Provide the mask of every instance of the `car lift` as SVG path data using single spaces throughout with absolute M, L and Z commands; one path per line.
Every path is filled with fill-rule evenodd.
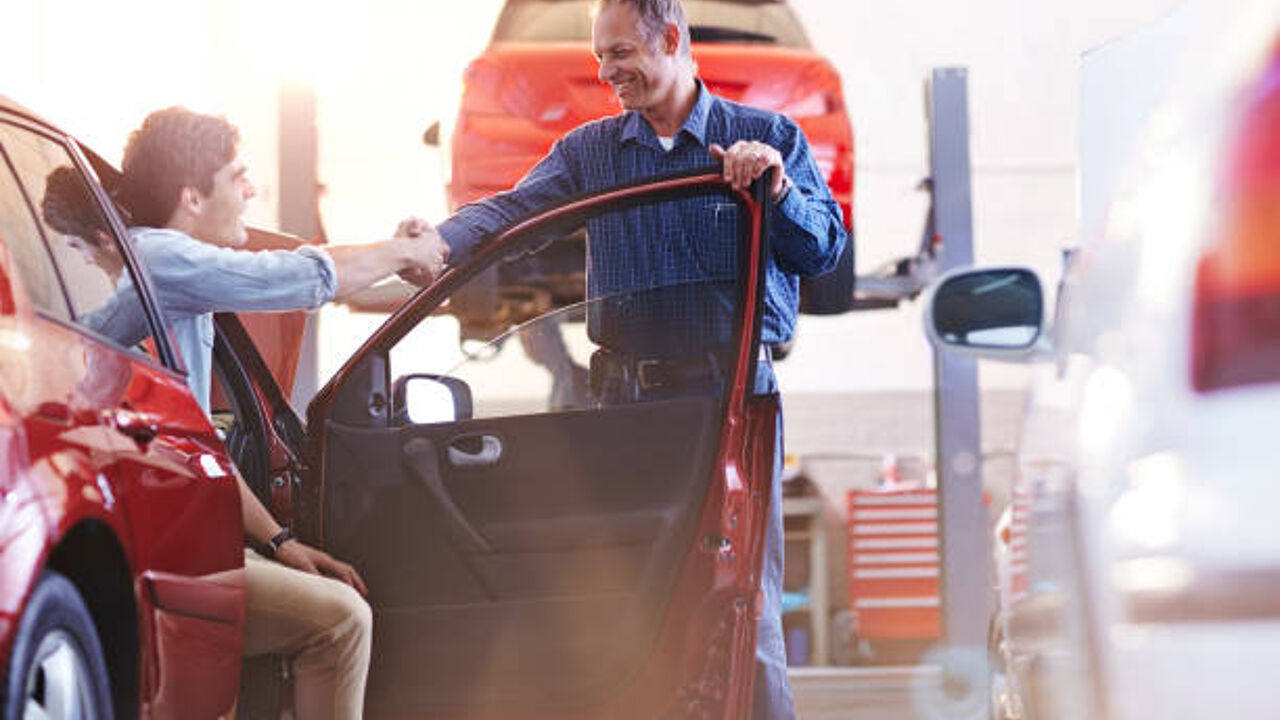
M 990 535 L 982 487 L 979 397 L 976 359 L 934 351 L 934 394 L 942 623 L 945 648 L 929 657 L 941 666 L 941 693 L 925 693 L 922 711 L 946 717 L 986 717 L 989 678 L 987 638 L 990 609 Z M 973 244 L 967 77 L 965 68 L 937 68 L 932 71 L 926 85 L 927 114 L 930 145 L 930 174 L 919 186 L 932 197 L 917 255 L 895 260 L 877 272 L 856 278 L 852 310 L 894 309 L 903 301 L 914 299 L 935 279 L 951 269 L 973 265 Z

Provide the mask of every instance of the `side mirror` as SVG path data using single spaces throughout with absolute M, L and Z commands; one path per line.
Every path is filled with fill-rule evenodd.
M 393 400 L 395 411 L 395 421 L 397 425 L 439 423 L 470 419 L 473 412 L 471 391 L 464 381 L 452 377 L 426 374 L 414 374 L 398 378 L 393 385 Z
M 925 311 L 925 331 L 934 346 L 994 359 L 1020 359 L 1030 355 L 1035 348 L 1043 330 L 1044 318 L 1044 298 L 1039 280 L 1034 272 L 1023 268 L 994 268 L 978 270 L 969 269 L 951 273 L 940 279 L 930 294 Z

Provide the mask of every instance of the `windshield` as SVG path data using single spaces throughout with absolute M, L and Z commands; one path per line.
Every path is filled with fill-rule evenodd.
M 702 43 L 758 43 L 805 49 L 811 46 L 802 27 L 789 6 L 780 2 L 746 2 L 727 0 L 684 0 L 692 41 Z M 594 0 L 512 0 L 506 3 L 496 26 L 492 42 L 590 42 Z

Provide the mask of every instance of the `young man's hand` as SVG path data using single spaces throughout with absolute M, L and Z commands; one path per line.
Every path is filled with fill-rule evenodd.
M 408 238 L 414 241 L 406 243 L 409 256 L 409 264 L 397 273 L 406 282 L 422 286 L 428 285 L 443 272 L 444 266 L 449 256 L 449 247 L 430 223 L 419 218 L 411 217 L 401 222 L 397 229 L 396 238 Z
M 287 566 L 309 573 L 328 576 L 350 585 L 364 596 L 369 592 L 364 582 L 356 570 L 350 565 L 334 558 L 321 550 L 308 546 L 295 539 L 288 539 L 275 552 L 275 560 Z

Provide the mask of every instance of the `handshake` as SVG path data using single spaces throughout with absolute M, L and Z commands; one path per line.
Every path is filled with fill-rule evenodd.
M 406 282 L 419 286 L 429 285 L 442 273 L 449 257 L 450 248 L 433 226 L 425 220 L 412 216 L 402 221 L 398 226 L 393 240 L 398 241 L 404 252 L 404 264 L 397 272 L 398 276 Z

